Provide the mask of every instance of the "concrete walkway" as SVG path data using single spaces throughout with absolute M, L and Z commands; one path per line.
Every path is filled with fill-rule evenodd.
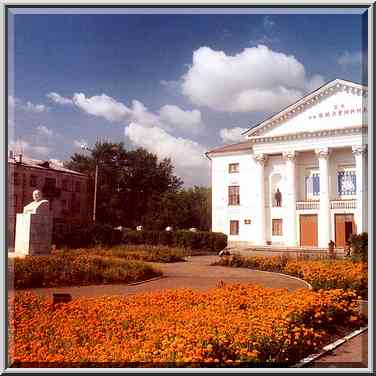
M 307 284 L 303 281 L 291 277 L 273 273 L 252 270 L 244 268 L 233 268 L 218 266 L 210 266 L 213 262 L 219 260 L 219 256 L 196 256 L 192 257 L 188 257 L 186 262 L 168 263 L 150 263 L 163 272 L 163 278 L 135 285 L 117 284 L 73 287 L 51 288 L 38 288 L 26 290 L 31 291 L 39 295 L 52 297 L 52 293 L 70 293 L 73 298 L 84 296 L 90 297 L 107 295 L 125 295 L 169 289 L 182 288 L 189 288 L 201 290 L 205 290 L 216 286 L 221 280 L 225 283 L 255 283 L 266 287 L 281 288 L 286 288 L 292 291 L 299 288 L 308 288 Z M 18 290 L 17 293 L 25 290 Z

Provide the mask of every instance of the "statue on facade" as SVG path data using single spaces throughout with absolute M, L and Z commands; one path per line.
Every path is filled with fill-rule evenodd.
M 275 200 L 276 206 L 279 207 L 281 206 L 282 196 L 281 192 L 280 191 L 278 187 L 277 189 L 274 196 Z

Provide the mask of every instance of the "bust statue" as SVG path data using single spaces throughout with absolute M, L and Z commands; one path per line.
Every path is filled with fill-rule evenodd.
M 47 200 L 43 200 L 42 197 L 40 190 L 34 190 L 32 195 L 34 201 L 33 201 L 24 207 L 23 212 L 24 214 L 31 213 L 29 214 L 34 214 L 49 215 L 49 201 Z

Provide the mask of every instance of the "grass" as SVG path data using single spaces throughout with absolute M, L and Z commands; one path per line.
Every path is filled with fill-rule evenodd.
M 10 260 L 9 265 L 9 272 L 10 276 L 14 281 L 14 287 L 18 289 L 44 287 L 55 287 L 99 284 L 122 283 L 130 283 L 145 280 L 162 275 L 162 272 L 143 262 L 134 260 L 125 260 L 120 258 L 108 257 L 100 255 L 76 254 L 72 253 L 57 254 L 45 256 L 31 256 L 24 258 L 15 258 Z

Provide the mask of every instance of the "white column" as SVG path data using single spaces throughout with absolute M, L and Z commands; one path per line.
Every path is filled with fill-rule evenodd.
M 321 247 L 327 248 L 330 240 L 331 228 L 330 214 L 329 187 L 329 150 L 330 149 L 326 148 L 316 150 L 316 154 L 318 157 L 319 162 L 320 180 L 320 207 L 318 221 L 318 246 Z
M 367 179 L 366 162 L 367 149 L 366 145 L 361 145 L 352 147 L 353 153 L 355 157 L 356 171 L 356 208 L 355 217 L 356 229 L 357 233 L 361 233 L 367 231 L 368 213 L 367 193 L 366 177 Z
M 295 151 L 289 151 L 291 152 L 282 153 L 286 164 L 286 182 L 287 180 L 286 188 L 287 186 L 286 192 L 283 193 L 282 198 L 282 203 L 285 208 L 285 222 L 287 222 L 283 225 L 284 231 L 284 236 L 286 240 L 286 245 L 291 246 L 297 246 L 297 236 L 296 213 L 296 159 L 296 155 Z
M 256 162 L 256 166 L 258 171 L 257 177 L 258 176 L 257 182 L 254 183 L 258 185 L 257 191 L 258 195 L 256 202 L 257 202 L 257 207 L 258 225 L 259 225 L 257 233 L 257 240 L 256 238 L 257 245 L 266 245 L 266 224 L 265 201 L 265 164 L 267 159 L 264 154 L 260 154 L 253 156 Z

